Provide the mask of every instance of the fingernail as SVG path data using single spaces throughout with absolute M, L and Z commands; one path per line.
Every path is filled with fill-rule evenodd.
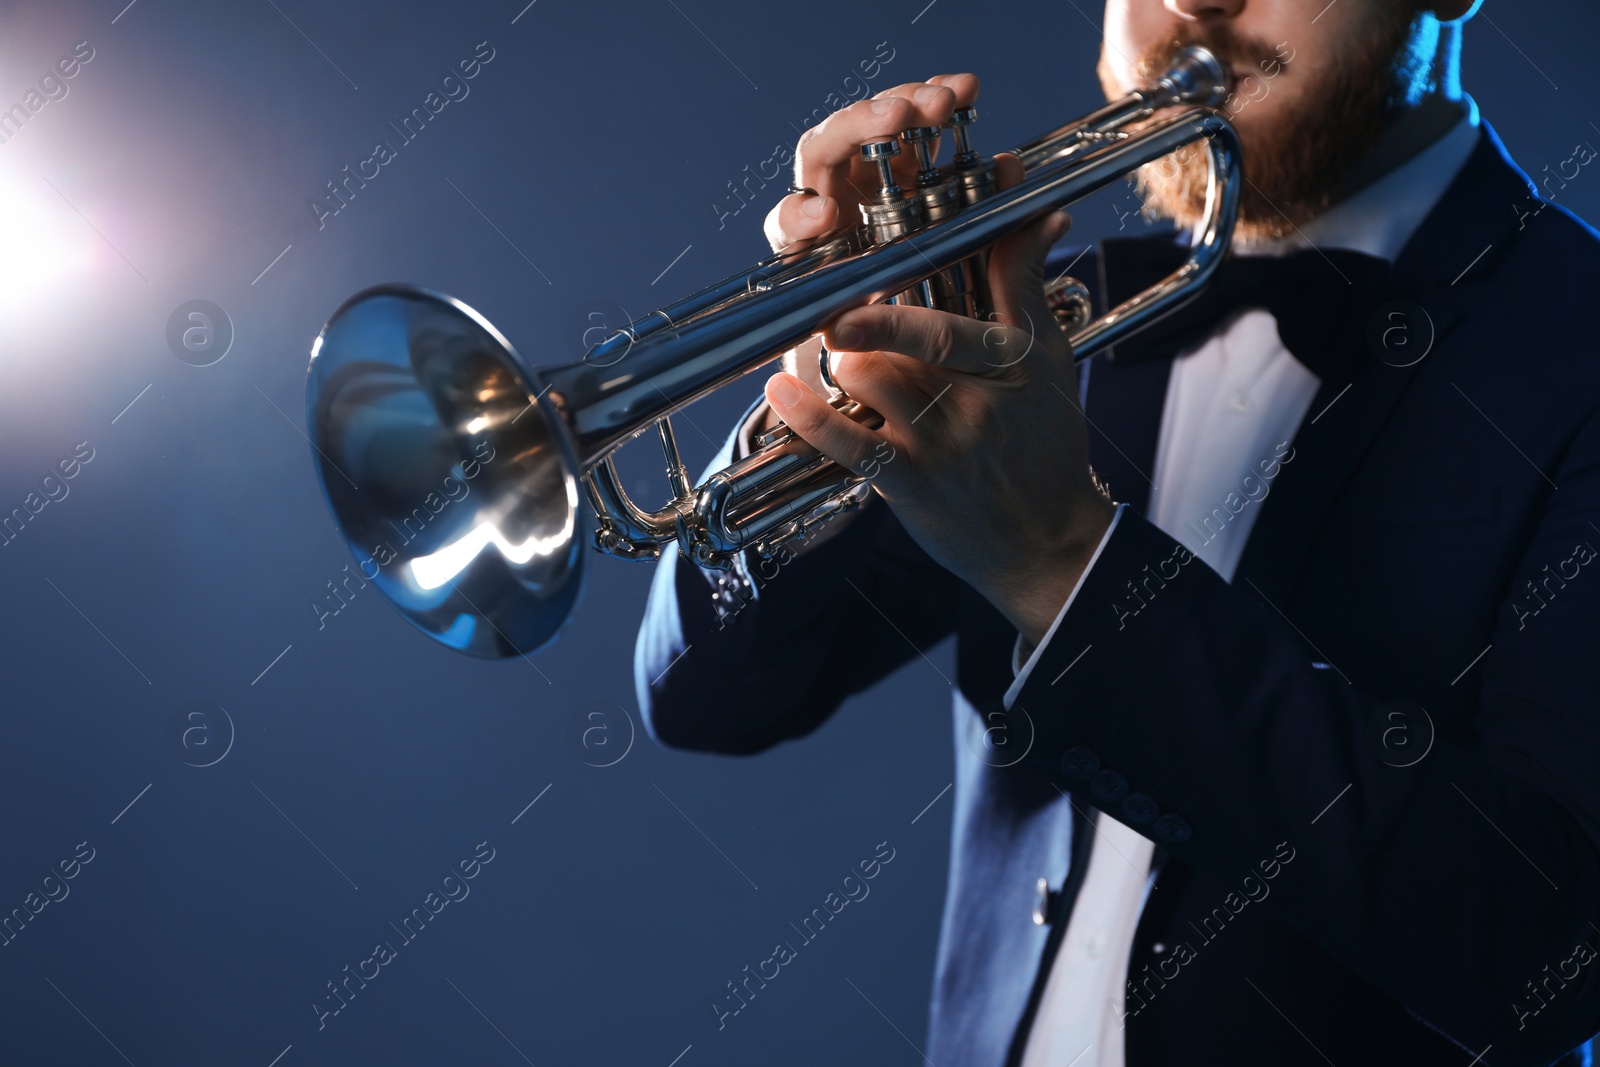
M 820 218 L 824 212 L 826 197 L 819 196 L 808 197 L 802 204 L 800 210 L 803 216 L 814 219 Z
M 895 104 L 896 97 L 882 97 L 873 100 L 870 106 L 872 112 L 879 115 L 887 113 Z
M 768 380 L 767 389 L 768 397 L 780 408 L 790 408 L 800 400 L 800 393 L 794 379 L 784 374 L 774 376 Z
M 940 92 L 940 87 L 931 85 L 928 85 L 916 91 L 913 97 L 916 103 L 922 106 L 928 106 L 936 100 Z
M 845 350 L 857 350 L 865 340 L 865 333 L 860 327 L 850 324 L 840 324 L 832 331 L 835 348 Z

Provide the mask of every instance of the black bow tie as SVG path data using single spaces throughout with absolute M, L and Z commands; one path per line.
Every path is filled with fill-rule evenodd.
M 1118 365 L 1169 358 L 1209 337 L 1230 312 L 1246 308 L 1263 308 L 1273 315 L 1282 344 L 1325 384 L 1343 385 L 1351 382 L 1372 357 L 1365 340 L 1367 320 L 1389 271 L 1389 262 L 1383 259 L 1346 249 L 1307 250 L 1281 257 L 1229 256 L 1218 268 L 1203 293 L 1188 304 L 1114 347 L 1109 358 Z M 1165 240 L 1138 239 L 1106 242 L 1102 250 L 1108 294 L 1114 304 L 1174 271 L 1187 257 L 1186 248 Z

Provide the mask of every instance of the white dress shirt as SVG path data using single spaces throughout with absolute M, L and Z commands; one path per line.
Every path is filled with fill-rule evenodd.
M 1231 582 L 1250 532 L 1285 458 L 1292 464 L 1291 442 L 1321 383 L 1280 343 L 1274 318 L 1266 310 L 1252 309 L 1230 315 L 1208 339 L 1174 359 L 1162 415 L 1147 518 Z M 1125 978 L 1139 917 L 1151 886 L 1152 841 L 1104 813 L 1097 813 L 1088 867 L 1029 1036 L 1022 1067 L 1124 1067 Z M 1307 248 L 1340 247 L 1393 261 L 1471 154 L 1479 135 L 1476 105 L 1463 96 L 1464 117 L 1432 145 L 1280 242 L 1235 248 L 1243 254 L 1279 256 Z M 1033 650 L 1004 699 L 1008 710 L 1077 594 L 1075 588 L 1038 648 Z M 1101 544 L 1102 549 L 1123 514 L 1121 505 Z

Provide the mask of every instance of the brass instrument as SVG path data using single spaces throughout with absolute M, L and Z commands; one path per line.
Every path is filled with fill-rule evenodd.
M 997 192 L 993 164 L 970 149 L 968 126 L 977 112 L 963 108 L 951 118 L 956 158 L 941 169 L 932 164 L 932 128 L 900 135 L 920 157 L 914 188 L 901 190 L 888 163 L 900 149 L 895 139 L 862 146 L 863 159 L 879 163 L 883 185 L 862 209 L 864 224 L 796 254 L 777 257 L 615 331 L 574 364 L 529 371 L 491 323 L 456 299 L 412 286 L 384 285 L 359 293 L 336 310 L 313 346 L 308 385 L 308 425 L 322 487 L 338 526 L 366 576 L 418 628 L 448 646 L 485 658 L 530 653 L 553 641 L 569 617 L 583 586 L 580 481 L 595 516 L 594 547 L 626 559 L 654 559 L 670 543 L 700 567 L 724 567 L 746 548 L 767 554 L 829 516 L 856 506 L 869 489 L 862 477 L 826 459 L 783 426 L 763 436 L 749 455 L 694 486 L 680 458 L 667 416 L 805 341 L 843 310 L 885 299 L 982 316 L 988 311 L 984 257 L 993 242 L 1190 143 L 1205 140 L 1210 164 L 1206 216 L 1194 229 L 1189 258 L 1174 274 L 1090 322 L 1083 287 L 1067 278 L 1048 293 L 1079 361 L 1115 343 L 1196 295 L 1228 249 L 1239 197 L 1239 143 L 1232 125 L 1212 110 L 1226 95 L 1227 75 L 1209 51 L 1189 47 L 1159 81 L 1017 148 L 1026 176 L 1016 187 Z M 660 510 L 643 511 L 623 491 L 609 453 L 654 425 L 664 449 L 673 499 Z M 845 414 L 876 426 L 882 419 L 841 394 L 832 400 Z M 1159 109 L 1195 106 L 1149 123 Z

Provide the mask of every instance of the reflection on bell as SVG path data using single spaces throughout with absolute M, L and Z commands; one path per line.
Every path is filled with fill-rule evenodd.
M 571 540 L 574 527 L 570 521 L 558 534 L 547 537 L 533 537 L 519 544 L 512 544 L 489 522 L 482 523 L 459 540 L 431 554 L 413 559 L 409 564 L 414 580 L 422 589 L 431 590 L 451 581 L 488 545 L 494 545 L 504 559 L 515 565 L 525 564 L 535 556 L 548 556 L 563 549 Z M 574 515 L 577 503 L 575 498 L 572 502 Z

